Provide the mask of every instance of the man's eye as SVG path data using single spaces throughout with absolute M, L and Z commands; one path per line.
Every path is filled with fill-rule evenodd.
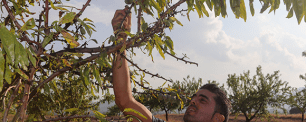
M 204 99 L 200 99 L 201 102 L 206 102 L 206 100 Z

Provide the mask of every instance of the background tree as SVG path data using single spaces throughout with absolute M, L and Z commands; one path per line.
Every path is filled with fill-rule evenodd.
M 119 116 L 121 112 L 121 111 L 117 105 L 112 105 L 114 106 L 111 106 L 107 108 L 108 110 L 105 114 L 108 116 Z
M 306 111 L 306 84 L 305 87 L 301 90 L 296 89 L 298 88 L 293 88 L 291 92 L 290 91 L 290 95 L 288 101 L 287 105 L 288 103 L 290 106 L 295 108 L 299 110 L 302 115 L 302 122 L 304 121 L 304 115 Z M 306 81 L 306 74 L 303 76 L 304 75 L 300 75 L 300 78 Z
M 301 114 L 301 112 L 297 107 L 293 107 L 289 110 L 289 114 Z
M 134 12 L 137 16 L 137 31 L 134 33 L 125 32 L 129 37 L 125 44 L 116 39 L 117 34 L 124 31 L 119 29 L 119 31 L 112 35 L 99 47 L 87 47 L 89 41 L 98 42 L 94 39 L 87 39 L 95 32 L 93 21 L 88 18 L 80 19 L 83 13 L 91 2 L 91 0 L 87 0 L 81 9 L 71 6 L 65 6 L 61 0 L 21 0 L 13 1 L 1 0 L 1 13 L 7 13 L 7 16 L 0 19 L 0 56 L 0 96 L 8 96 L 2 97 L 2 101 L 7 100 L 2 121 L 6 122 L 8 113 L 11 110 L 15 111 L 15 120 L 25 121 L 28 107 L 33 98 L 40 93 L 44 93 L 46 84 L 53 81 L 61 75 L 81 78 L 83 83 L 83 87 L 91 93 L 96 85 L 105 91 L 109 88 L 103 88 L 110 83 L 111 75 L 111 63 L 114 59 L 112 58 L 111 54 L 119 50 L 128 50 L 128 54 L 127 58 L 130 62 L 135 54 L 133 50 L 139 48 L 153 58 L 152 51 L 155 48 L 164 59 L 164 53 L 186 63 L 197 64 L 193 62 L 187 61 L 182 58 L 178 58 L 173 49 L 173 42 L 170 37 L 165 34 L 164 29 L 173 29 L 174 23 L 182 25 L 174 16 L 179 13 L 186 14 L 189 20 L 190 11 L 196 11 L 200 17 L 209 16 L 207 10 L 215 11 L 215 16 L 227 17 L 226 4 L 226 0 L 181 0 L 176 3 L 172 3 L 172 0 L 147 0 L 143 1 L 137 0 L 131 0 L 127 1 L 128 14 Z M 288 14 L 287 18 L 292 17 L 294 11 L 299 24 L 306 13 L 305 4 L 302 0 L 298 1 L 284 0 Z M 230 0 L 230 7 L 237 18 L 247 19 L 244 1 Z M 270 8 L 270 12 L 274 11 L 279 8 L 280 0 L 258 0 L 263 4 L 261 13 Z M 155 77 L 161 78 L 166 81 L 173 82 L 161 76 L 142 69 L 136 65 L 132 65 L 139 70 L 133 72 L 142 78 L 143 74 L 136 72 L 142 72 Z M 143 12 L 158 19 L 151 23 L 147 23 L 143 16 Z M 55 11 L 59 17 L 59 21 L 50 22 L 50 11 Z M 42 6 L 38 13 L 32 12 L 30 8 L 37 6 Z M 187 8 L 182 10 L 175 9 L 183 3 L 187 3 Z M 60 119 L 71 118 L 82 118 L 91 116 L 76 116 L 63 117 Z M 251 14 L 254 15 L 253 0 L 250 1 Z M 63 43 L 63 46 L 55 45 L 60 51 L 53 48 L 55 42 Z M 97 117 L 103 117 L 100 113 L 95 112 Z M 204 4 L 209 8 L 206 9 Z
M 270 115 L 267 109 L 268 105 L 274 108 L 274 109 L 278 108 L 282 109 L 286 113 L 287 113 L 286 109 L 283 107 L 285 103 L 286 98 L 285 94 L 289 91 L 288 82 L 279 79 L 279 71 L 276 71 L 272 74 L 264 75 L 261 70 L 261 66 L 257 66 L 256 74 L 252 78 L 250 75 L 250 71 L 245 72 L 239 76 L 235 74 L 228 75 L 227 84 L 229 88 L 229 98 L 232 103 L 232 113 L 237 116 L 242 112 L 245 117 L 247 122 L 249 122 L 256 117 L 264 117 L 268 118 Z M 277 115 L 277 111 L 276 112 Z

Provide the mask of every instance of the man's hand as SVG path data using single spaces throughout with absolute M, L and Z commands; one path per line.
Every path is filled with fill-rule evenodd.
M 127 36 L 124 32 L 125 31 L 129 31 L 130 33 L 131 27 L 131 15 L 129 12 L 128 14 L 124 21 L 123 22 L 124 17 L 126 16 L 128 9 L 128 7 L 124 8 L 126 9 L 120 10 L 116 10 L 115 14 L 112 20 L 112 24 L 114 32 L 116 33 L 120 32 L 118 36 L 118 37 L 123 38 L 124 38 L 124 41 Z M 120 27 L 120 25 L 122 21 L 123 21 L 122 27 Z

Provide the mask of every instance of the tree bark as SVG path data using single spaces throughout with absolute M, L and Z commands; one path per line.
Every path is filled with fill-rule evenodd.
M 20 110 L 20 121 L 24 122 L 25 120 L 26 112 L 29 98 L 29 94 L 31 85 L 26 83 L 25 86 L 24 90 L 24 94 L 21 102 L 23 103 Z
M 302 122 L 304 122 L 304 115 L 305 111 L 303 111 L 302 114 Z
M 166 121 L 168 121 L 168 114 L 167 110 L 165 110 L 166 114 Z

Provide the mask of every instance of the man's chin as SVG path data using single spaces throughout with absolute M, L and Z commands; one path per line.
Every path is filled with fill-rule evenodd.
M 187 112 L 185 113 L 183 118 L 184 122 L 191 122 L 192 119 L 193 121 L 193 116 L 189 113 L 191 112 Z

